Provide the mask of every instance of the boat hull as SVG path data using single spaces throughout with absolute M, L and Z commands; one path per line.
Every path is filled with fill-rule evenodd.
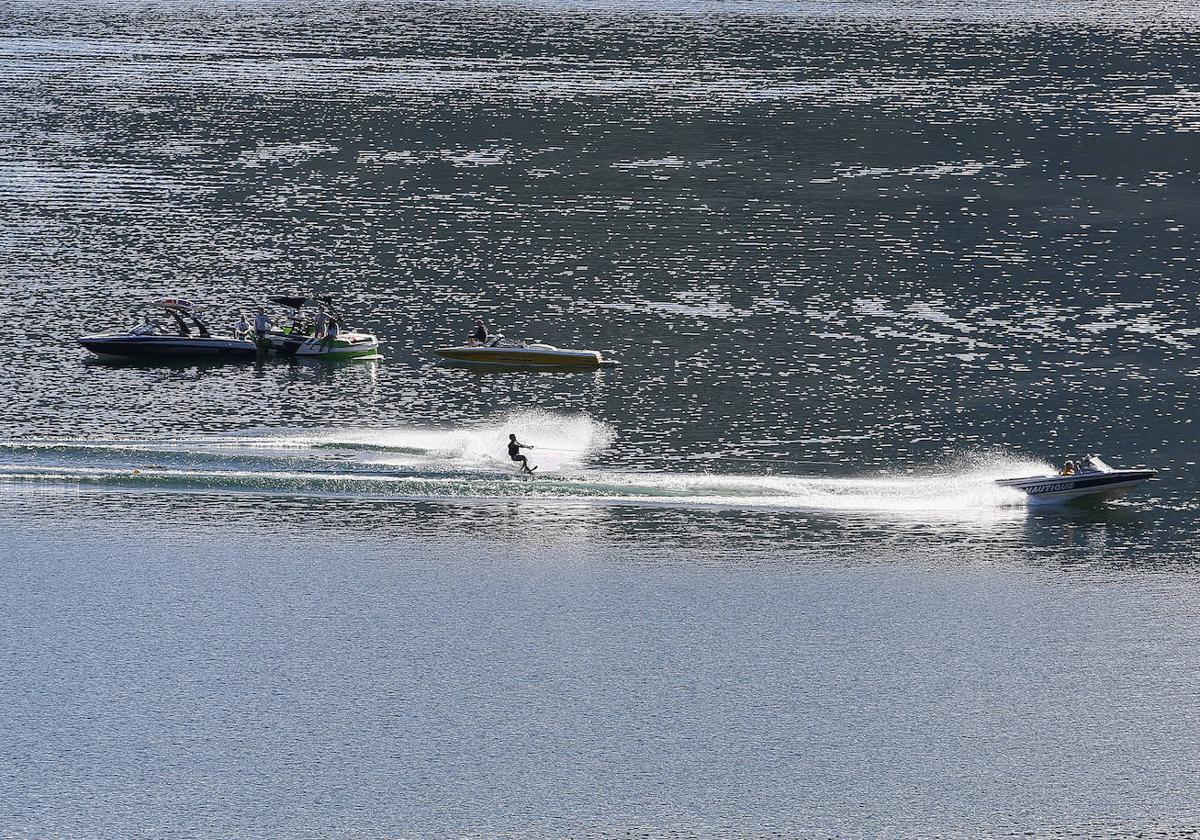
M 257 355 L 257 348 L 253 343 L 232 338 L 204 337 L 191 338 L 178 336 L 140 336 L 116 334 L 110 335 L 89 336 L 79 339 L 80 344 L 101 359 L 116 361 L 143 360 L 188 361 L 253 361 Z
M 1072 476 L 1040 476 L 998 480 L 996 484 L 1025 492 L 1033 504 L 1051 504 L 1085 500 L 1099 501 L 1117 498 L 1133 490 L 1156 475 L 1156 470 L 1115 470 L 1111 472 L 1088 473 Z
M 309 336 L 294 336 L 284 333 L 269 333 L 262 339 L 263 347 L 281 355 L 332 360 L 378 356 L 379 341 L 371 334 L 350 332 L 341 334 L 335 339 L 320 339 Z
M 613 364 L 596 351 L 557 349 L 546 349 L 530 347 L 464 347 L 437 348 L 436 353 L 444 359 L 459 364 L 494 367 L 596 368 Z

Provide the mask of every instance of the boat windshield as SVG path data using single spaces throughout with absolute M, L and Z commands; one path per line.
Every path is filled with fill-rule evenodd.
M 526 346 L 526 342 L 509 339 L 502 334 L 494 334 L 484 346 L 499 348 L 522 348 Z
M 1105 462 L 1097 455 L 1088 455 L 1080 461 L 1080 472 L 1099 473 L 1113 472 L 1113 468 Z

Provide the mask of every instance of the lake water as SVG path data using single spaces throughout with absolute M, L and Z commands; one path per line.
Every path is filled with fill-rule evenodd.
M 1200 592 L 1196 465 L 1200 330 L 1196 199 L 1200 189 L 1200 11 L 1187 3 L 691 2 L 28 2 L 0 5 L 0 314 L 10 326 L 0 386 L 0 834 L 15 836 L 695 837 L 1178 834 L 1200 821 Z M 219 327 L 275 294 L 331 292 L 352 325 L 380 336 L 382 359 L 348 364 L 117 365 L 89 362 L 77 336 L 130 325 L 139 302 L 175 295 L 198 299 Z M 438 365 L 432 348 L 459 341 L 477 315 L 510 336 L 603 350 L 622 364 L 596 373 L 477 372 Z M 1034 507 L 993 483 L 1089 451 L 1160 475 L 1127 499 L 1092 508 Z M 503 450 L 509 432 L 532 444 L 538 479 L 517 478 Z

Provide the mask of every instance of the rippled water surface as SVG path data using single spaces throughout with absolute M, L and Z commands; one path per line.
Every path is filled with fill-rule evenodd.
M 25 2 L 0 3 L 0 315 L 9 326 L 0 387 L 0 618 L 0 832 L 34 836 L 658 836 L 1173 833 L 1196 823 L 1197 701 L 1196 463 L 1200 332 L 1196 199 L 1200 192 L 1200 14 L 1192 3 L 690 2 Z M 382 359 L 348 364 L 114 365 L 88 360 L 77 336 L 129 325 L 137 304 L 176 294 L 198 300 L 221 329 L 272 294 L 332 292 L 352 325 L 379 335 Z M 594 373 L 470 371 L 438 365 L 432 348 L 459 341 L 479 314 L 510 336 L 603 350 L 622 364 Z M 1083 451 L 1161 474 L 1124 501 L 1086 509 L 1032 508 L 993 479 L 1038 472 Z M 510 431 L 532 444 L 538 479 L 516 477 L 502 448 Z

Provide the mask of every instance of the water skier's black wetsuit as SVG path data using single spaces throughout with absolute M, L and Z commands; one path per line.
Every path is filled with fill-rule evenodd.
M 521 463 L 523 470 L 530 471 L 526 456 L 520 454 L 520 449 L 524 446 L 515 440 L 510 439 L 508 446 L 509 457 L 512 461 Z

